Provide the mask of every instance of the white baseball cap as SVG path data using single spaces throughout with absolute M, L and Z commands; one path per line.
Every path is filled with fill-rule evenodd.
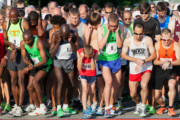
M 135 16 L 141 15 L 140 11 L 134 11 L 133 14 L 133 18 L 137 17 Z

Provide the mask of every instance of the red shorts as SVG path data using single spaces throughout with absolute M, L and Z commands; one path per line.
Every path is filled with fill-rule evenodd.
M 140 82 L 141 81 L 141 77 L 144 73 L 149 72 L 150 72 L 151 74 L 152 70 L 147 70 L 143 72 L 138 74 L 129 74 L 129 80 L 132 81 L 139 81 Z

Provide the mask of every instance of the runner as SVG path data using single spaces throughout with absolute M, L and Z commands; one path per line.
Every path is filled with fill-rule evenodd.
M 44 47 L 42 42 L 37 36 L 33 36 L 32 32 L 30 30 L 26 30 L 23 34 L 23 40 L 21 43 L 21 52 L 23 60 L 27 66 L 28 67 L 25 67 L 22 74 L 28 74 L 29 71 L 29 80 L 27 88 L 30 96 L 32 97 L 32 99 L 36 106 L 36 109 L 32 112 L 28 113 L 28 115 L 32 116 L 41 115 L 41 114 L 45 115 L 47 111 L 47 109 L 44 103 L 43 104 L 42 94 L 42 90 L 41 88 L 42 86 L 40 81 L 44 81 L 43 80 L 47 75 L 51 68 L 52 63 L 52 59 L 50 58 L 49 54 L 45 48 Z M 30 58 L 30 62 L 26 57 L 26 54 L 28 54 Z
M 73 79 L 74 75 L 74 68 L 72 56 L 72 51 L 76 52 L 76 51 L 78 44 L 78 39 L 73 40 L 73 33 L 70 32 L 70 29 L 68 25 L 67 24 L 63 24 L 60 29 L 60 31 L 53 34 L 51 43 L 50 48 L 50 53 L 51 57 L 54 57 L 54 70 L 57 81 L 57 116 L 60 117 L 64 116 L 66 114 L 76 114 L 76 112 L 71 110 L 68 106 L 68 101 L 64 101 L 63 108 L 63 110 L 61 106 L 61 93 L 63 82 L 66 80 L 63 80 L 63 71 L 67 74 L 73 87 L 74 87 L 74 83 Z M 68 90 L 68 86 L 63 88 L 67 90 L 63 91 L 66 93 L 65 97 L 67 97 Z M 56 114 L 56 112 L 52 113 L 55 114 Z M 66 99 L 68 98 L 63 98 Z M 76 35 L 77 37 L 77 34 Z
M 83 117 L 81 118 L 86 119 L 91 118 L 91 108 L 90 108 L 86 106 L 88 94 L 93 94 L 92 90 L 93 91 L 95 90 L 96 74 L 96 64 L 98 56 L 97 50 L 93 49 L 92 46 L 88 45 L 84 46 L 86 47 L 80 49 L 77 51 L 78 61 L 77 65 L 79 72 L 79 79 L 81 80 L 82 88 L 82 96 L 83 112 Z M 91 99 L 89 102 L 88 100 L 88 104 L 91 105 L 92 101 Z
M 11 86 L 13 95 L 15 102 L 14 108 L 9 113 L 9 114 L 13 114 L 15 116 L 21 116 L 22 114 L 22 108 L 21 108 L 23 103 L 24 97 L 25 88 L 23 76 L 21 74 L 22 71 L 26 65 L 25 64 L 22 59 L 20 51 L 20 41 L 23 40 L 22 35 L 24 30 L 30 29 L 29 28 L 27 21 L 18 18 L 18 12 L 17 8 L 11 8 L 10 12 L 9 13 L 9 20 L 3 24 L 3 32 L 4 44 L 6 47 L 10 47 L 8 49 L 8 57 L 7 68 L 9 71 L 11 78 Z
M 155 81 L 155 99 L 158 104 L 160 104 L 161 108 L 155 113 L 158 114 L 162 114 L 168 110 L 169 117 L 170 116 L 176 116 L 176 114 L 174 111 L 173 105 L 176 94 L 176 87 L 177 79 L 176 72 L 174 67 L 180 64 L 179 58 L 180 59 L 179 53 L 180 49 L 179 45 L 171 39 L 171 33 L 170 29 L 163 29 L 162 32 L 162 36 L 161 41 L 155 44 L 155 47 L 157 56 L 154 62 L 155 65 L 159 65 L 158 66 L 156 70 Z M 169 90 L 168 92 L 169 100 L 169 106 L 167 110 L 167 108 L 161 97 L 163 84 L 165 84 L 165 82 L 167 82 Z
M 134 114 L 138 114 L 140 113 L 140 116 L 146 116 L 146 109 L 145 105 L 147 100 L 148 94 L 148 84 L 151 76 L 152 66 L 152 60 L 155 59 L 155 51 L 153 46 L 153 42 L 151 38 L 142 34 L 144 34 L 144 27 L 142 23 L 135 23 L 133 28 L 134 34 L 133 36 L 127 39 L 126 38 L 123 45 L 122 54 L 122 58 L 123 58 L 130 61 L 129 67 L 130 67 L 129 79 L 129 83 L 130 93 L 132 99 L 136 104 L 136 109 L 134 113 Z M 142 102 L 141 104 L 140 99 L 137 93 L 137 90 L 140 83 L 141 89 L 141 96 Z M 127 55 L 127 53 L 129 50 L 129 55 Z M 141 110 L 141 114 L 140 111 L 140 109 Z
M 103 77 L 105 81 L 105 89 L 104 87 L 105 96 L 104 94 L 105 100 L 105 117 L 111 117 L 111 114 L 120 114 L 115 110 L 117 109 L 113 106 L 114 102 L 114 96 L 117 96 L 115 91 L 117 90 L 120 85 L 121 73 L 121 66 L 120 59 L 119 55 L 118 48 L 120 48 L 122 44 L 122 40 L 120 36 L 121 33 L 119 29 L 119 20 L 118 16 L 114 13 L 111 13 L 108 19 L 108 24 L 106 25 L 101 26 L 103 27 L 98 28 L 98 43 L 100 51 L 99 60 L 102 72 Z

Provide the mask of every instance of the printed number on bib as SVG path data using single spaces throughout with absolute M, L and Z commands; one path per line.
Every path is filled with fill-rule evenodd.
M 111 55 L 112 54 L 118 53 L 117 52 L 117 44 L 115 43 L 107 43 L 106 46 L 106 53 Z
M 83 62 L 82 68 L 86 70 L 91 70 L 91 63 L 84 64 Z
M 166 61 L 167 60 L 172 62 L 172 59 L 170 58 L 160 58 L 160 61 Z M 167 69 L 172 69 L 174 67 L 171 65 L 169 65 Z M 161 66 L 162 68 L 162 65 Z
M 20 47 L 20 41 L 21 43 L 20 37 L 10 37 L 10 42 L 12 43 L 18 47 Z
M 35 57 L 33 59 L 32 57 L 32 61 L 35 63 L 33 64 L 36 64 L 40 62 L 38 58 L 39 57 Z

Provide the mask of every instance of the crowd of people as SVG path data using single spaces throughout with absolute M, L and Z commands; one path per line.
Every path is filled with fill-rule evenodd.
M 0 11 L 0 73 L 1 85 L 0 94 L 0 115 L 4 111 L 16 117 L 22 116 L 23 112 L 28 112 L 29 116 L 46 115 L 48 110 L 51 110 L 51 114 L 62 117 L 68 114 L 72 115 L 82 111 L 82 118 L 87 119 L 92 117 L 92 115 L 103 115 L 107 118 L 114 116 L 123 114 L 123 95 L 130 95 L 131 100 L 136 103 L 134 114 L 144 117 L 148 114 L 162 114 L 167 113 L 171 116 L 176 116 L 174 102 L 177 95 L 179 98 L 178 102 L 180 103 L 180 46 L 180 4 L 175 3 L 171 8 L 168 2 L 158 2 L 157 5 L 153 3 L 142 2 L 133 9 L 129 7 L 115 6 L 110 2 L 105 3 L 102 9 L 95 3 L 90 7 L 85 4 L 78 5 L 68 2 L 60 7 L 57 2 L 51 1 L 43 8 L 31 5 L 25 6 L 24 0 L 16 0 L 16 7 L 5 6 Z M 13 96 L 14 104 L 12 108 L 10 104 L 11 96 Z M 28 105 L 25 107 L 24 99 L 28 99 Z

